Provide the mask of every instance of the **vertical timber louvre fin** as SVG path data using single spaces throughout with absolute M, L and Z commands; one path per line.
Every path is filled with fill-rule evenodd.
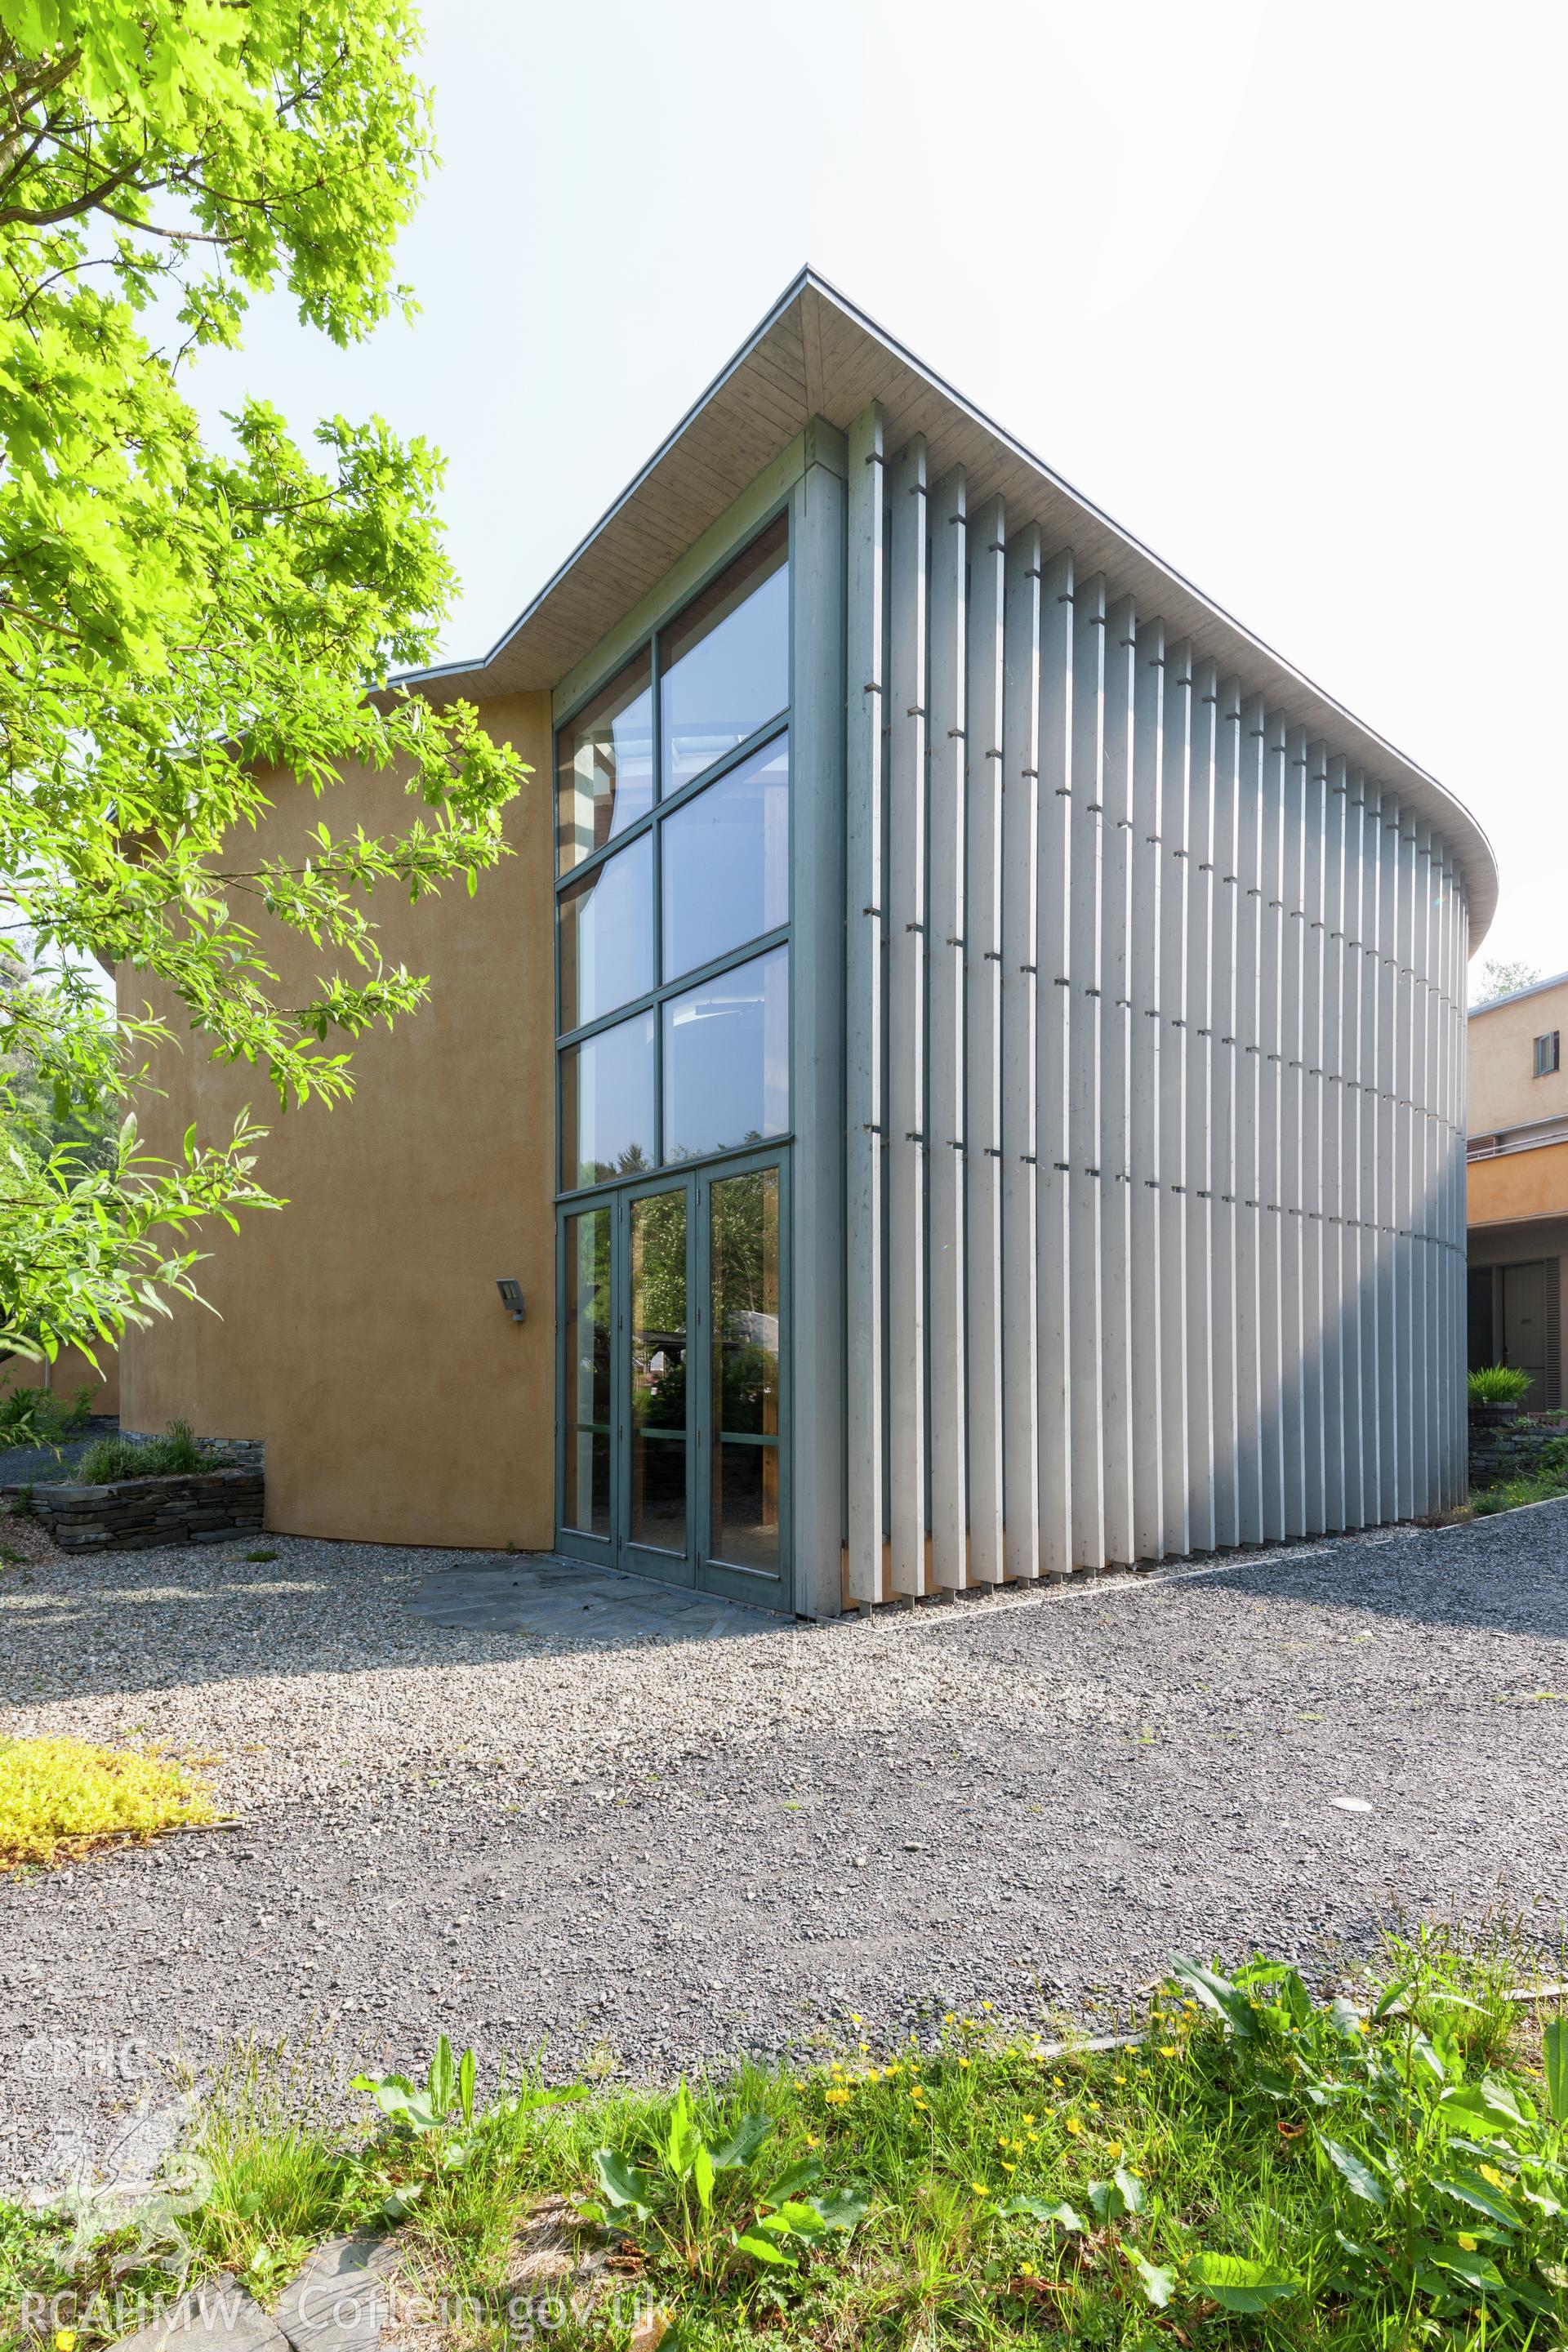
M 847 1212 L 846 1215 L 847 1592 L 851 1604 L 866 1606 L 882 1598 L 884 1400 L 882 1265 L 883 1181 L 882 1028 L 884 518 L 884 419 L 875 403 L 850 426 L 847 504 L 846 726 L 847 851 L 846 963 Z
M 968 1424 L 969 1574 L 974 1583 L 997 1584 L 1004 1579 L 1003 1517 L 1002 1039 L 1003 948 L 1002 905 L 1004 714 L 1005 511 L 1001 499 L 993 499 L 970 523 L 965 734 L 964 1019 L 967 1381 Z
M 943 477 L 930 499 L 929 920 L 925 939 L 928 992 L 929 1089 L 926 1112 L 929 1223 L 929 1408 L 931 1510 L 931 1580 L 938 1589 L 963 1589 L 968 1579 L 965 1423 L 965 1179 L 967 1150 L 963 1079 L 964 1036 L 966 643 L 967 560 L 965 478 L 961 467 Z
M 1073 1398 L 1074 1322 L 1087 1308 L 1073 1292 L 1069 1108 L 1072 971 L 1072 817 L 1074 792 L 1074 673 L 1075 582 L 1072 551 L 1063 549 L 1049 558 L 1040 583 L 1035 762 L 1037 772 L 1037 933 L 1031 955 L 1036 961 L 1037 1138 L 1037 1543 L 1041 1571 L 1060 1578 L 1075 1565 L 1074 1410 L 1098 1417 L 1098 1395 Z
M 1071 1475 L 1074 1563 L 1094 1569 L 1106 1565 L 1105 1540 L 1101 1262 L 1103 887 L 1103 822 L 1106 706 L 1105 669 L 1106 598 L 1104 576 L 1096 574 L 1077 584 L 1072 604 L 1072 690 L 1069 894 L 1069 1066 L 1068 1112 L 1069 1276 L 1071 1286 Z
M 1131 1412 L 1134 1557 L 1159 1560 L 1165 1553 L 1162 1391 L 1164 1308 L 1161 1274 L 1161 962 L 1164 625 L 1156 619 L 1137 624 L 1133 632 L 1134 716 L 1130 839 L 1130 922 L 1129 1303 L 1133 1329 Z
M 888 1253 L 891 1274 L 889 1321 L 889 1442 L 890 1572 L 893 1593 L 918 1596 L 927 1589 L 926 1292 L 925 852 L 928 549 L 925 442 L 916 436 L 891 469 L 888 488 L 889 528 L 887 828 L 889 1047 Z
M 1041 583 L 1039 528 L 1030 524 L 1007 544 L 1005 562 L 1003 866 L 1001 888 L 1002 958 L 1002 1204 L 1004 1390 L 1005 1558 L 1008 1577 L 1031 1580 L 1041 1572 L 1037 1440 L 1044 1402 L 1037 1367 L 1036 866 L 1037 841 Z

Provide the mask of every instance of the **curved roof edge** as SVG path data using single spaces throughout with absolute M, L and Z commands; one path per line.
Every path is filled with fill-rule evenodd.
M 626 488 L 481 660 L 440 663 L 395 681 L 429 691 L 459 685 L 477 697 L 554 688 L 816 415 L 844 430 L 874 397 L 884 404 L 889 447 L 924 433 L 931 480 L 962 462 L 975 505 L 999 491 L 1006 500 L 1009 527 L 1037 520 L 1051 547 L 1069 546 L 1084 572 L 1100 571 L 1142 612 L 1237 674 L 1292 723 L 1305 725 L 1443 835 L 1452 849 L 1469 904 L 1471 951 L 1481 943 L 1495 914 L 1499 885 L 1495 856 L 1482 826 L 1445 786 L 1297 669 L 917 359 L 818 274 L 805 268 Z

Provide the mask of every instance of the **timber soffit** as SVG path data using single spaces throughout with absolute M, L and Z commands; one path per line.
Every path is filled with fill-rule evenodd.
M 1495 912 L 1499 879 L 1485 832 L 1447 789 L 1309 680 L 925 367 L 824 279 L 805 268 L 619 498 L 485 657 L 410 673 L 404 682 L 434 692 L 449 686 L 476 699 L 553 688 L 665 573 L 815 415 L 844 431 L 874 397 L 884 404 L 889 450 L 923 433 L 931 482 L 958 463 L 966 467 L 971 511 L 996 493 L 1005 499 L 1008 530 L 1037 521 L 1047 549 L 1070 545 L 1080 575 L 1103 571 L 1114 593 L 1132 593 L 1141 614 L 1164 619 L 1169 637 L 1184 636 L 1276 708 L 1363 770 L 1370 782 L 1393 790 L 1412 816 L 1433 824 L 1450 845 L 1468 898 L 1471 948 L 1479 944 Z

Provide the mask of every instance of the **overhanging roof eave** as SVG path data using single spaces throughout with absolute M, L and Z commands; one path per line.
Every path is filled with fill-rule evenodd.
M 1297 668 L 993 421 L 810 268 L 803 269 L 648 460 L 481 660 L 411 672 L 400 682 L 426 692 L 460 684 L 474 698 L 553 687 L 658 578 L 729 502 L 777 449 L 818 414 L 843 428 L 873 395 L 884 401 L 894 441 L 919 429 L 933 446 L 933 473 L 946 469 L 949 450 L 968 467 L 975 496 L 1004 490 L 1010 525 L 1038 520 L 1053 545 L 1069 545 L 1150 616 L 1156 615 L 1346 757 L 1443 834 L 1455 853 L 1469 903 L 1472 946 L 1479 945 L 1496 910 L 1496 862 L 1483 829 L 1447 788 Z

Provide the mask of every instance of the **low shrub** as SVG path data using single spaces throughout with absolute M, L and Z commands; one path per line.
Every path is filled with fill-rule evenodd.
M 226 1458 L 220 1450 L 195 1439 L 187 1421 L 174 1420 L 165 1436 L 142 1441 L 121 1435 L 105 1436 L 86 1450 L 73 1474 L 76 1484 L 104 1485 L 121 1479 L 163 1475 L 198 1474 L 224 1465 Z
M 65 1399 L 41 1388 L 22 1387 L 11 1390 L 0 1398 L 0 1451 L 56 1445 L 84 1432 L 89 1423 L 93 1390 L 85 1385 Z
M 0 1740 L 0 1872 L 26 1864 L 50 1865 L 123 1837 L 144 1843 L 161 1831 L 211 1822 L 215 1817 L 207 1787 L 175 1762 L 131 1749 L 109 1748 L 63 1736 Z
M 1529 1471 L 1473 1492 L 1471 1505 L 1474 1515 L 1489 1515 L 1568 1494 L 1568 1434 L 1542 1446 Z
M 1468 1381 L 1468 1402 L 1473 1405 L 1492 1406 L 1520 1405 L 1532 1384 L 1530 1375 L 1514 1367 L 1492 1365 L 1470 1370 Z

